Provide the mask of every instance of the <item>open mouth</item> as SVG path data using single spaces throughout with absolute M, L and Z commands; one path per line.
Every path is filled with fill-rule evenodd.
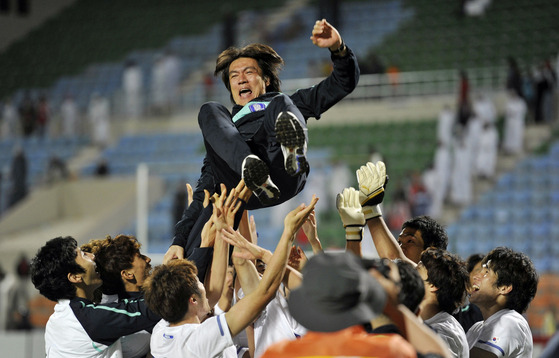
M 473 286 L 472 284 L 472 292 L 476 292 L 480 290 L 480 287 L 478 285 L 474 284 Z
M 241 89 L 239 92 L 239 94 L 241 97 L 246 96 L 251 94 L 253 92 L 250 89 L 246 88 L 245 89 Z

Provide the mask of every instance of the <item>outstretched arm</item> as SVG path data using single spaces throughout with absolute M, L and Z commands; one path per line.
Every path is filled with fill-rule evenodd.
M 314 208 L 318 199 L 315 195 L 308 206 L 302 204 L 288 214 L 284 221 L 284 230 L 272 257 L 262 278 L 256 290 L 241 300 L 230 309 L 225 315 L 232 337 L 236 335 L 250 324 L 270 301 L 274 297 L 283 277 L 283 274 L 287 263 L 287 259 L 296 233 Z
M 360 167 L 356 172 L 359 185 L 359 198 L 366 221 L 376 249 L 380 257 L 387 258 L 392 260 L 398 258 L 410 263 L 415 266 L 416 264 L 405 256 L 398 242 L 388 228 L 382 216 L 382 212 L 379 206 L 383 199 L 384 195 L 384 190 L 388 180 L 384 163 L 380 161 L 375 164 L 370 162 Z

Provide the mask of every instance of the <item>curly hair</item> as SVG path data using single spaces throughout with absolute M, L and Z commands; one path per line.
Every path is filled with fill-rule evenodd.
M 189 298 L 193 295 L 202 295 L 198 287 L 197 269 L 193 262 L 185 259 L 180 260 L 173 260 L 166 264 L 157 266 L 154 270 L 151 276 L 147 278 L 143 285 L 145 301 L 148 307 L 167 321 L 171 323 L 176 323 L 183 319 L 188 311 L 189 305 Z
M 68 274 L 75 274 L 84 273 L 87 271 L 76 262 L 77 253 L 76 249 L 78 248 L 77 242 L 73 237 L 57 237 L 48 241 L 44 246 L 40 248 L 31 262 L 31 279 L 36 289 L 44 296 L 50 300 L 57 302 L 61 299 L 73 299 L 76 295 L 76 287 L 68 279 Z
M 440 248 L 430 247 L 423 251 L 421 255 L 421 260 L 427 271 L 427 281 L 437 288 L 436 294 L 440 309 L 452 315 L 454 310 L 462 305 L 466 296 L 469 282 L 469 275 L 466 269 L 465 264 L 459 256 L 450 253 Z
M 221 52 L 216 61 L 214 76 L 218 76 L 221 72 L 222 79 L 227 89 L 231 92 L 231 85 L 229 81 L 229 68 L 232 62 L 242 57 L 249 58 L 256 60 L 262 72 L 262 77 L 270 82 L 266 87 L 266 92 L 280 92 L 280 86 L 279 73 L 284 63 L 283 59 L 268 45 L 260 44 L 251 44 L 241 48 L 231 47 Z M 232 92 L 231 95 L 231 101 L 234 103 Z
M 424 241 L 424 249 L 430 247 L 434 247 L 446 250 L 448 245 L 448 237 L 444 227 L 432 218 L 424 215 L 425 216 L 418 216 L 410 219 L 403 223 L 402 229 L 408 228 L 415 229 L 419 230 Z
M 494 271 L 497 276 L 495 286 L 498 287 L 511 285 L 512 289 L 507 296 L 506 308 L 514 310 L 521 314 L 526 311 L 530 303 L 536 295 L 539 278 L 535 268 L 530 258 L 523 253 L 514 251 L 512 249 L 504 247 L 498 247 L 490 251 L 483 260 L 483 264 L 487 264 L 489 268 Z
M 132 268 L 134 259 L 136 255 L 140 255 L 140 249 L 141 245 L 134 236 L 119 235 L 114 238 L 107 236 L 104 240 L 100 240 L 99 245 L 94 247 L 93 251 L 100 276 L 103 282 L 102 287 L 102 292 L 108 295 L 117 294 L 121 294 L 125 292 L 125 288 L 121 275 L 122 270 L 126 270 Z

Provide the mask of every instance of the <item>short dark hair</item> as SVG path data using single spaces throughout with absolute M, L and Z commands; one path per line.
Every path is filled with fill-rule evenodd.
M 145 301 L 149 309 L 153 311 L 170 323 L 176 323 L 183 319 L 189 308 L 189 298 L 194 294 L 200 296 L 201 293 L 198 287 L 197 273 L 197 269 L 193 262 L 184 259 L 173 260 L 166 264 L 157 266 L 154 270 L 151 276 L 147 278 L 143 285 Z
M 107 295 L 120 294 L 124 293 L 125 289 L 121 274 L 121 270 L 126 270 L 131 268 L 136 255 L 140 255 L 140 244 L 134 236 L 119 235 L 114 238 L 108 235 L 94 251 L 96 264 L 101 278 L 103 282 L 102 287 L 102 292 Z
M 279 56 L 273 48 L 267 45 L 254 43 L 241 48 L 231 47 L 221 52 L 216 61 L 216 65 L 214 73 L 215 77 L 221 73 L 222 79 L 227 89 L 231 92 L 231 87 L 229 79 L 229 67 L 236 59 L 244 57 L 256 60 L 262 72 L 262 77 L 270 81 L 266 88 L 266 92 L 280 92 L 280 87 L 279 72 L 284 63 L 283 59 Z M 233 102 L 233 97 L 231 93 L 231 99 Z
M 488 253 L 483 260 L 483 264 L 486 264 L 497 274 L 496 287 L 512 285 L 512 289 L 507 296 L 506 308 L 514 310 L 521 314 L 525 312 L 529 304 L 536 295 L 539 278 L 535 268 L 529 257 L 523 253 L 514 251 L 512 249 L 504 247 L 497 247 Z
M 50 300 L 57 302 L 61 299 L 73 299 L 76 295 L 76 287 L 68 279 L 68 274 L 73 274 L 84 273 L 85 269 L 79 265 L 76 261 L 77 254 L 76 250 L 78 246 L 75 238 L 69 237 L 59 237 L 49 240 L 44 246 L 40 248 L 31 262 L 31 279 L 35 287 L 44 296 Z
M 466 266 L 468 273 L 471 273 L 476 265 L 480 262 L 482 261 L 485 256 L 485 255 L 480 253 L 476 253 L 471 255 L 466 259 Z
M 414 313 L 417 314 L 420 304 L 424 298 L 425 294 L 425 288 L 423 280 L 416 268 L 410 263 L 397 258 L 394 262 L 396 263 L 400 276 L 402 287 L 400 291 L 399 298 L 400 303 L 404 305 Z
M 427 282 L 433 285 L 437 288 L 436 294 L 440 309 L 452 315 L 454 310 L 462 305 L 467 293 L 467 288 L 469 284 L 469 275 L 466 269 L 465 264 L 460 257 L 440 248 L 430 247 L 422 252 L 421 257 L 421 261 L 425 267 L 428 275 Z
M 425 215 L 412 218 L 403 223 L 402 229 L 408 228 L 420 230 L 424 244 L 424 249 L 430 247 L 434 247 L 446 250 L 448 245 L 448 237 L 444 227 L 435 220 L 428 216 Z

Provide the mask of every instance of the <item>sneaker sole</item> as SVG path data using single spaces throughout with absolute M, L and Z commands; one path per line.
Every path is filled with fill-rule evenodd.
M 276 137 L 281 145 L 284 156 L 284 163 L 286 171 L 289 175 L 294 176 L 298 175 L 304 172 L 308 171 L 309 166 L 305 156 L 305 138 L 304 129 L 294 115 L 290 112 L 282 112 L 278 117 L 276 124 Z
M 267 205 L 272 204 L 278 200 L 280 195 L 280 191 L 271 180 L 269 177 L 269 170 L 266 164 L 262 160 L 254 158 L 243 166 L 242 176 L 247 186 L 259 200 L 262 204 Z

